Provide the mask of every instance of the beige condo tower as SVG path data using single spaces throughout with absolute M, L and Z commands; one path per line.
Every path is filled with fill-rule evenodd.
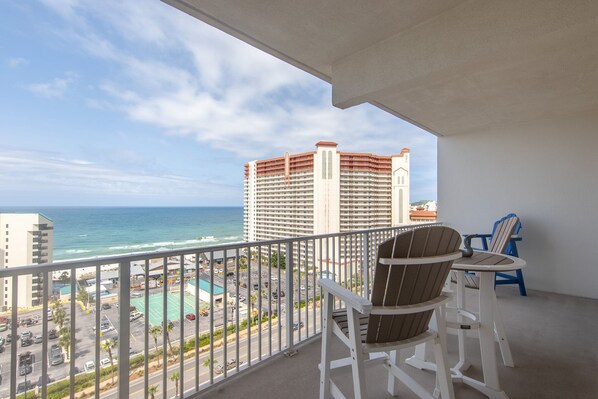
M 367 153 L 345 153 L 337 150 L 337 143 L 322 141 L 316 144 L 316 151 L 291 155 L 287 153 L 282 157 L 265 160 L 253 161 L 245 164 L 244 217 L 244 237 L 247 242 L 293 237 L 371 229 L 409 224 L 409 189 L 410 185 L 409 166 L 409 149 L 403 148 L 398 155 L 384 156 Z M 355 235 L 341 242 L 325 240 L 322 246 L 310 241 L 294 248 L 309 268 L 318 267 L 343 279 L 350 273 L 357 272 L 360 262 L 346 249 L 363 244 Z
M 385 156 L 363 153 L 345 153 L 337 150 L 337 143 L 322 141 L 316 144 L 316 151 L 291 155 L 287 153 L 282 157 L 245 163 L 244 210 L 244 237 L 246 241 L 253 241 L 351 231 L 409 224 L 409 149 L 403 148 L 398 155 Z
M 36 264 L 51 262 L 53 258 L 53 222 L 41 214 L 33 213 L 0 213 L 0 268 L 6 268 Z M 17 295 L 19 308 L 26 308 L 41 305 L 43 281 L 41 276 L 37 275 L 18 276 L 18 286 Z M 2 296 L 0 300 L 0 308 L 5 309 L 12 308 L 12 295 L 13 285 L 10 278 L 0 279 L 0 292 Z M 47 290 L 51 294 L 51 286 Z

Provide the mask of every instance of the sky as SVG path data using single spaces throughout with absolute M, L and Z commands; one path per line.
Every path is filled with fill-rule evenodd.
M 392 155 L 407 147 L 411 150 L 411 201 L 436 198 L 436 137 L 367 103 L 344 111 L 331 105 L 331 85 L 156 0 L 82 0 L 0 1 L 0 206 L 242 206 L 243 166 L 247 161 L 315 150 L 316 141 L 337 141 L 339 151 Z

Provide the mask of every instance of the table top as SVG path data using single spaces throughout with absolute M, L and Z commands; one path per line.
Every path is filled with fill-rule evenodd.
M 494 272 L 511 271 L 523 268 L 527 265 L 523 259 L 507 255 L 488 252 L 475 251 L 472 257 L 463 257 L 454 261 L 452 269 L 456 270 L 486 272 Z

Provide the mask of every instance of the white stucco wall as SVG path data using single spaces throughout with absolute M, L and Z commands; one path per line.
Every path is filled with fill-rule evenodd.
M 314 234 L 321 234 L 334 233 L 340 231 L 340 155 L 337 151 L 336 145 L 326 145 L 318 145 L 314 160 Z
M 520 256 L 528 262 L 528 267 L 524 272 L 527 288 L 593 298 L 598 298 L 598 159 L 598 111 L 589 111 L 568 116 L 555 115 L 531 122 L 489 129 L 477 133 L 438 138 L 438 195 L 439 219 L 462 232 L 489 232 L 495 220 L 511 211 L 517 213 L 521 219 L 523 240 L 520 244 Z
M 396 226 L 408 224 L 410 223 L 409 215 L 410 203 L 410 155 L 408 151 L 400 156 L 392 156 L 392 201 L 392 226 Z

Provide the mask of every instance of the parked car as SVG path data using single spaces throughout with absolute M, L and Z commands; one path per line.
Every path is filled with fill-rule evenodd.
M 48 332 L 48 339 L 56 339 L 58 338 L 56 329 L 50 329 Z
M 104 310 L 106 310 L 111 309 L 111 305 L 108 303 L 104 303 L 101 305 L 101 309 Z
M 173 322 L 169 320 L 168 319 L 167 324 L 170 328 L 173 328 L 174 326 Z M 161 322 L 162 326 L 164 326 L 164 321 Z
M 22 382 L 17 385 L 17 388 L 16 393 L 19 394 L 24 394 L 25 392 L 30 390 L 33 389 L 33 386 L 31 382 L 29 381 L 25 381 L 27 382 Z
M 304 327 L 304 323 L 301 321 L 302 322 L 297 322 L 293 323 L 293 330 L 295 331 L 300 329 L 298 328 L 300 328 Z
M 39 334 L 41 335 L 36 335 L 33 340 L 35 344 L 39 344 L 43 342 L 43 335 Z
M 140 312 L 135 311 L 130 313 L 130 321 L 133 321 L 138 319 L 142 317 L 144 315 Z
M 32 365 L 28 364 L 24 364 L 19 367 L 19 374 L 20 376 L 24 376 L 30 374 L 32 371 Z
M 33 340 L 32 338 L 23 336 L 21 340 L 21 347 L 27 347 L 32 345 L 34 341 Z
M 38 323 L 38 319 L 36 318 L 28 318 L 22 321 L 23 325 L 28 327 L 31 326 L 32 326 Z
M 285 297 L 285 292 L 281 290 L 277 292 L 276 291 L 272 292 L 272 298 L 274 299 L 278 299 L 278 297 L 282 298 Z
M 5 350 L 5 345 L 0 345 L 0 353 L 3 353 Z M 1 380 L 0 382 L 1 384 Z
M 55 379 L 50 377 L 48 374 L 46 377 L 46 381 L 45 383 L 46 385 L 51 383 L 55 382 Z M 42 387 L 43 383 L 43 378 L 41 375 L 38 380 L 37 387 L 40 388 Z
M 4 337 L 0 336 L 0 345 L 4 345 L 6 341 L 5 341 Z
M 100 362 L 100 367 L 103 368 L 110 366 L 110 359 L 106 358 L 102 358 Z
M 106 333 L 111 331 L 115 329 L 114 328 L 109 322 L 102 322 L 100 326 L 100 332 L 102 333 Z M 96 328 L 97 327 L 93 326 L 92 327 L 93 332 L 95 332 Z
M 11 343 L 12 341 L 12 335 L 10 334 L 9 333 L 6 337 L 6 341 L 7 343 Z M 16 337 L 17 340 L 21 337 L 17 334 Z
M 48 321 L 52 321 L 53 319 L 53 312 L 52 310 L 48 310 L 47 315 L 47 319 Z
M 51 366 L 55 366 L 64 363 L 64 356 L 61 349 L 58 345 L 52 345 L 52 347 L 49 356 L 49 363 Z
M 195 314 L 191 313 L 185 315 L 185 318 L 192 321 L 196 319 L 196 318 Z
M 87 361 L 84 365 L 84 369 L 86 373 L 90 373 L 94 371 L 95 369 L 95 365 L 93 361 Z
M 28 330 L 29 331 L 25 331 L 22 333 L 22 337 L 24 338 L 26 337 L 31 338 L 33 337 L 33 333 L 32 332 Z

